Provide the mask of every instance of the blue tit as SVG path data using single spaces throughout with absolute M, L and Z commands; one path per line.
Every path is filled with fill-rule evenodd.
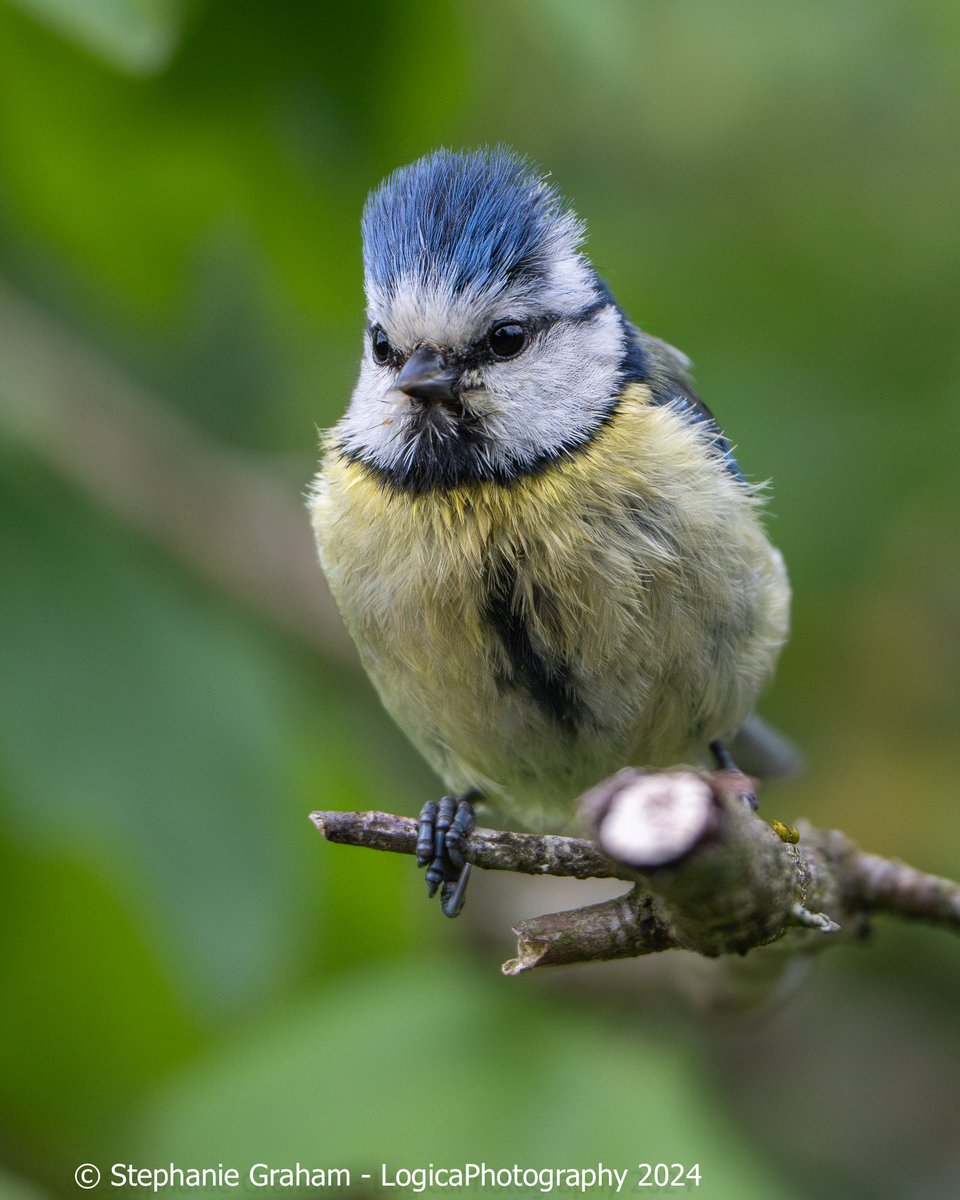
M 789 588 L 784 565 L 761 525 L 762 493 L 742 477 L 723 432 L 691 386 L 689 359 L 632 324 L 583 252 L 584 226 L 540 173 L 515 153 L 501 148 L 460 153 L 440 150 L 394 172 L 369 196 L 362 220 L 367 322 L 359 377 L 346 414 L 328 434 L 310 502 L 322 565 L 342 615 L 384 705 L 457 798 L 478 798 L 527 829 L 569 829 L 580 793 L 626 764 L 661 766 L 703 759 L 710 747 L 722 765 L 730 765 L 727 743 L 745 726 L 788 633 Z M 425 810 L 418 853 L 432 891 L 442 881 L 445 912 L 458 911 L 463 893 L 451 894 L 473 809 L 450 798 Z

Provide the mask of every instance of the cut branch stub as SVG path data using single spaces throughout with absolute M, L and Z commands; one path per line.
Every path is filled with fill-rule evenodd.
M 815 903 L 818 907 L 839 908 L 839 891 L 821 887 L 815 897 L 810 896 L 810 880 L 819 876 L 800 848 L 787 844 L 742 801 L 752 790 L 749 779 L 735 772 L 706 773 L 689 767 L 666 771 L 623 770 L 585 795 L 584 804 L 593 824 L 598 845 L 618 861 L 629 865 L 662 903 L 677 945 L 712 957 L 724 953 L 742 953 L 780 937 L 789 928 L 803 924 L 797 914 Z M 823 933 L 833 922 L 819 920 L 814 926 Z

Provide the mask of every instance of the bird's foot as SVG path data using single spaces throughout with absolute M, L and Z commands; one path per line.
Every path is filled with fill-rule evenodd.
M 430 801 L 425 804 L 420 814 L 416 853 L 418 866 L 428 868 L 425 876 L 429 897 L 433 896 L 439 886 L 441 909 L 446 917 L 456 917 L 462 909 L 471 867 L 465 860 L 462 845 L 475 826 L 475 812 L 469 799 L 446 796 L 438 802 Z
M 737 789 L 740 800 L 753 811 L 757 810 L 759 805 L 753 783 L 749 776 L 740 770 L 731 755 L 724 741 L 718 739 L 709 743 L 709 748 L 720 770 L 728 772 L 739 777 L 743 784 Z

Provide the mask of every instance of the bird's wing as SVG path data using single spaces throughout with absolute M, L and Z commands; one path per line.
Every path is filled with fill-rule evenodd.
M 692 423 L 703 427 L 724 459 L 729 470 L 740 480 L 744 479 L 729 443 L 712 413 L 697 394 L 692 385 L 692 365 L 687 356 L 673 346 L 638 330 L 634 330 L 640 358 L 646 359 L 648 385 L 655 403 L 671 406 Z M 730 754 L 738 766 L 748 774 L 764 779 L 792 776 L 802 770 L 803 762 L 801 754 L 785 735 L 753 713 L 729 742 Z
M 637 343 L 647 364 L 647 383 L 651 390 L 654 403 L 671 407 L 691 423 L 703 428 L 735 477 L 743 481 L 744 477 L 735 459 L 731 445 L 713 414 L 692 387 L 692 363 L 682 352 L 665 342 L 637 330 L 633 330 Z

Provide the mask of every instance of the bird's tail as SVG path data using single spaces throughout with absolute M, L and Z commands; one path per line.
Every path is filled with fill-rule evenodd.
M 760 779 L 784 778 L 798 774 L 802 769 L 804 764 L 802 755 L 795 745 L 783 734 L 756 714 L 751 714 L 728 744 L 731 755 L 739 768 L 746 773 Z

